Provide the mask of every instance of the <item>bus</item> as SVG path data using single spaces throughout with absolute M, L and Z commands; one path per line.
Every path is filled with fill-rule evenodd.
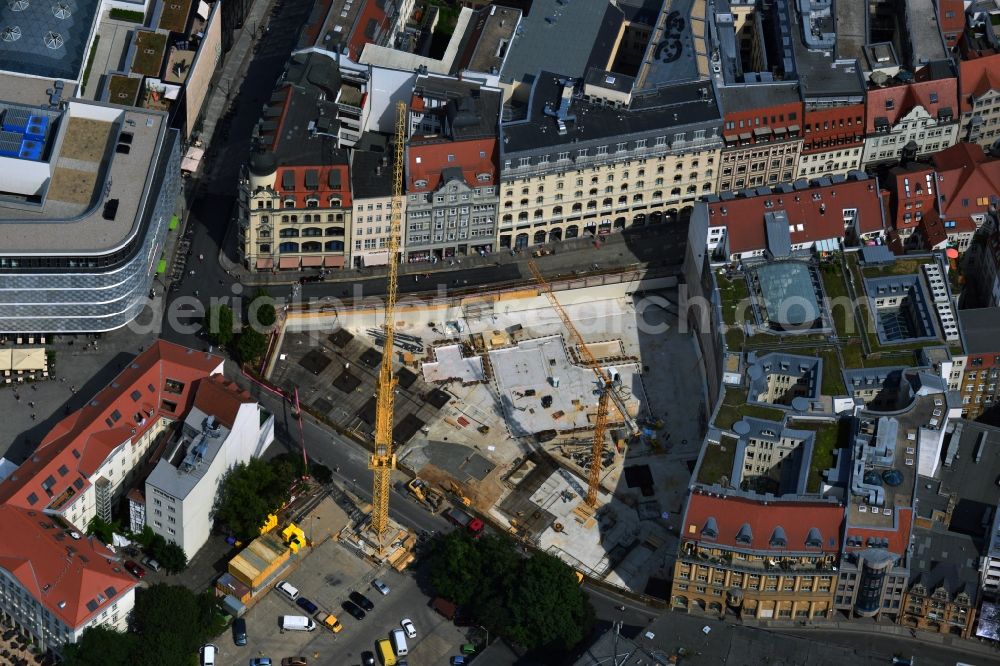
M 382 639 L 378 641 L 377 646 L 380 659 L 383 666 L 396 666 L 397 661 L 396 660 L 395 652 L 391 643 L 388 639 Z

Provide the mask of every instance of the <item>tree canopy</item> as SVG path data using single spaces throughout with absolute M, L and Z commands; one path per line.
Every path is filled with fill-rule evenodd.
M 209 340 L 215 344 L 225 346 L 231 343 L 234 337 L 234 314 L 231 308 L 225 305 L 220 304 L 211 308 L 207 314 L 205 323 Z
M 272 326 L 276 320 L 276 312 L 274 304 L 274 300 L 266 289 L 262 288 L 257 288 L 250 306 L 250 314 L 249 321 L 251 325 L 256 324 L 266 329 Z
M 220 485 L 213 510 L 213 519 L 226 525 L 231 532 L 241 539 L 255 538 L 268 515 L 276 510 L 289 500 L 291 484 L 296 475 L 294 466 L 285 460 L 268 461 L 254 457 L 247 463 L 240 463 L 227 473 Z
M 224 623 L 215 611 L 215 600 L 210 591 L 197 595 L 184 587 L 159 584 L 136 590 L 136 603 L 130 621 L 130 632 L 120 632 L 101 626 L 87 628 L 78 643 L 66 648 L 65 663 L 69 666 L 128 666 L 139 663 L 150 666 L 190 666 L 200 646 L 222 630 Z
M 476 541 L 463 531 L 457 530 L 435 540 L 427 556 L 429 578 L 437 593 L 463 607 L 494 635 L 501 635 L 528 649 L 568 650 L 588 634 L 593 623 L 593 611 L 571 568 L 560 560 L 548 554 L 536 553 L 526 559 L 519 554 L 513 541 L 505 536 L 487 535 Z
M 267 337 L 251 326 L 245 326 L 242 331 L 237 342 L 237 350 L 239 357 L 242 362 L 252 364 L 256 362 L 263 356 L 267 349 Z

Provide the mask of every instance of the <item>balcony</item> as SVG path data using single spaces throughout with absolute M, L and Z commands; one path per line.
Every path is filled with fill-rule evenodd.
M 784 572 L 799 574 L 832 575 L 836 572 L 825 560 L 818 560 L 814 562 L 803 563 L 788 559 L 768 559 L 757 561 L 737 560 L 730 556 L 712 556 L 702 553 L 691 555 L 682 552 L 679 557 L 682 562 L 699 565 L 713 565 L 723 567 L 728 570 L 741 572 L 756 575 L 766 574 L 780 575 Z

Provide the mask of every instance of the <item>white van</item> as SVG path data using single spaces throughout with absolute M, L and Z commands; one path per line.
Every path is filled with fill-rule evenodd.
M 217 648 L 212 644 L 207 644 L 201 647 L 201 666 L 216 666 L 216 658 Z
M 289 631 L 311 631 L 315 630 L 316 626 L 314 622 L 310 617 L 297 616 L 282 616 L 280 619 L 280 626 L 282 630 Z
M 396 629 L 392 631 L 391 636 L 396 655 L 398 657 L 402 657 L 408 655 L 408 650 L 406 640 L 406 635 L 402 629 Z
M 299 596 L 299 590 L 286 581 L 282 580 L 276 584 L 275 588 L 286 596 L 290 600 L 294 602 Z

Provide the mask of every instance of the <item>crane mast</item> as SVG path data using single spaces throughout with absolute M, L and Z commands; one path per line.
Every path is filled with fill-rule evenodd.
M 535 280 L 540 286 L 562 321 L 563 325 L 578 348 L 586 366 L 594 372 L 600 387 L 600 393 L 594 431 L 591 463 L 588 475 L 588 488 L 585 503 L 592 508 L 596 506 L 602 466 L 601 459 L 603 455 L 604 441 L 609 412 L 609 400 L 613 400 L 622 417 L 632 430 L 636 431 L 636 425 L 626 411 L 626 405 L 615 389 L 613 380 L 601 366 L 588 347 L 567 313 L 558 301 L 549 284 L 533 261 L 529 261 L 528 266 Z
M 396 458 L 393 452 L 393 428 L 394 400 L 396 380 L 392 372 L 394 333 L 394 319 L 398 282 L 398 265 L 397 256 L 401 229 L 404 177 L 404 148 L 406 137 L 407 108 L 405 103 L 399 101 L 396 105 L 396 118 L 391 211 L 388 250 L 389 257 L 384 324 L 383 329 L 384 336 L 383 353 L 379 371 L 374 436 L 374 452 L 369 461 L 369 467 L 373 472 L 373 496 L 370 530 L 382 549 L 389 526 L 388 508 L 391 485 L 391 474 L 396 465 Z

